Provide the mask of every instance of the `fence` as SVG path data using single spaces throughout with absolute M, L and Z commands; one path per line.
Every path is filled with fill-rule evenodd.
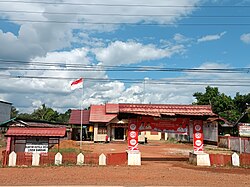
M 250 138 L 235 137 L 227 136 L 219 136 L 218 146 L 220 147 L 227 148 L 231 150 L 236 151 L 242 153 L 250 153 Z
M 56 153 L 52 152 L 44 153 L 38 154 L 40 153 L 31 153 L 19 152 L 17 153 L 13 152 L 9 153 L 5 151 L 2 152 L 3 156 L 3 164 L 2 162 L 3 167 L 8 166 L 32 166 L 53 165 L 69 165 L 67 164 L 74 165 L 123 165 L 127 164 L 127 154 L 126 152 L 122 153 L 108 153 L 107 155 L 103 154 L 99 155 L 95 153 L 87 154 L 83 155 L 82 153 L 78 154 L 73 152 L 65 153 Z

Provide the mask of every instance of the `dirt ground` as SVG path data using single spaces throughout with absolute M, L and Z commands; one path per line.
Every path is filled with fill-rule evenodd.
M 212 186 L 250 186 L 250 169 L 226 167 L 203 167 L 193 166 L 184 161 L 142 161 L 142 166 L 83 166 L 37 167 L 7 168 L 0 168 L 0 185 L 66 185 L 87 185 L 138 186 Z M 171 144 L 163 142 L 150 142 L 146 145 L 138 145 L 143 157 L 174 157 L 181 156 L 186 157 L 193 146 L 189 144 Z M 88 151 L 101 153 L 110 152 L 121 152 L 125 151 L 127 147 L 127 143 L 117 143 L 99 144 L 83 143 L 83 150 Z

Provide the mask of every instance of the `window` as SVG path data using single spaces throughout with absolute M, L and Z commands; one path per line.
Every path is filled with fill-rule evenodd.
M 107 134 L 107 126 L 98 126 L 98 134 Z

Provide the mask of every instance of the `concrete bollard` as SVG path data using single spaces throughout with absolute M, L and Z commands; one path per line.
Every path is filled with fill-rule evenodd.
M 32 166 L 39 166 L 40 160 L 40 154 L 36 152 L 35 151 L 32 155 Z
M 80 152 L 77 156 L 77 165 L 83 165 L 84 163 L 84 155 L 81 153 Z
M 99 165 L 106 165 L 106 158 L 105 154 L 102 153 L 99 157 Z
M 58 152 L 55 156 L 55 165 L 61 165 L 62 163 L 62 154 Z
M 13 151 L 12 151 L 9 156 L 9 160 L 8 165 L 9 166 L 13 167 L 16 166 L 17 154 Z

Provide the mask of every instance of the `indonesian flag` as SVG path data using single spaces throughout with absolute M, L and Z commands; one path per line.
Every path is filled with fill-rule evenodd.
M 83 87 L 83 78 L 79 78 L 81 79 L 78 79 L 72 82 L 71 85 L 71 90 L 79 89 Z

